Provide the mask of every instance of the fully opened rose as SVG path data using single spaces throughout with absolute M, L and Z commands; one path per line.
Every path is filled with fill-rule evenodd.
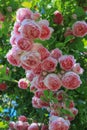
M 44 41 L 50 39 L 51 35 L 52 35 L 53 29 L 49 26 L 49 22 L 45 19 L 44 20 L 40 18 L 40 14 L 36 12 L 33 12 L 29 9 L 25 8 L 21 8 L 17 10 L 16 17 L 16 21 L 14 25 L 13 30 L 11 34 L 10 43 L 12 47 L 12 49 L 7 53 L 6 58 L 7 56 L 7 61 L 14 66 L 22 67 L 25 70 L 26 78 L 21 78 L 18 82 L 18 87 L 21 89 L 25 89 L 25 90 L 30 88 L 30 91 L 34 93 L 34 95 L 32 98 L 32 106 L 36 108 L 41 108 L 48 109 L 46 110 L 50 113 L 49 116 L 49 123 L 47 126 L 43 123 L 40 127 L 37 123 L 33 123 L 29 124 L 26 119 L 23 115 L 19 117 L 17 122 L 10 122 L 10 126 L 9 124 L 10 129 L 21 130 L 39 130 L 41 127 L 41 130 L 49 130 L 62 130 L 69 130 L 70 125 L 70 121 L 74 119 L 78 112 L 78 111 L 75 107 L 74 101 L 68 98 L 68 94 L 64 91 L 67 89 L 68 90 L 72 90 L 76 89 L 80 86 L 82 82 L 80 78 L 79 74 L 82 74 L 84 70 L 81 68 L 79 63 L 76 63 L 76 58 L 72 55 L 64 55 L 62 51 L 58 48 L 54 48 L 54 49 L 49 51 L 49 50 L 39 43 L 35 42 L 35 40 L 39 39 Z M 73 35 L 78 37 L 82 37 L 86 35 L 87 33 L 87 24 L 84 22 L 79 21 L 74 24 L 70 33 L 65 34 L 65 38 L 68 35 Z M 54 22 L 57 24 L 62 24 L 63 20 L 62 14 L 58 12 L 56 14 L 55 12 L 55 17 Z M 62 113 L 62 109 L 68 111 L 68 114 L 64 113 Z M 69 104 L 69 106 L 66 105 L 66 100 L 68 100 Z M 49 93 L 46 97 L 45 93 Z M 50 99 L 49 95 L 51 95 Z M 42 100 L 45 99 L 47 100 Z

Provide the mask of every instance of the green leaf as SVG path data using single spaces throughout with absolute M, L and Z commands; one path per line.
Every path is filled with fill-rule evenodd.
M 74 13 L 79 17 L 85 15 L 85 14 L 84 10 L 80 7 L 78 6 L 75 11 Z
M 65 39 L 64 45 L 65 44 L 69 42 L 75 38 L 74 36 L 67 36 Z
M 70 110 L 66 109 L 61 109 L 61 112 L 64 114 L 69 115 L 73 117 L 74 115 Z
M 73 43 L 69 44 L 69 47 L 76 50 L 81 51 L 83 52 L 84 50 L 84 46 L 83 42 L 81 38 L 76 38 Z
M 49 95 L 49 94 L 48 90 L 44 90 L 44 94 L 47 98 Z

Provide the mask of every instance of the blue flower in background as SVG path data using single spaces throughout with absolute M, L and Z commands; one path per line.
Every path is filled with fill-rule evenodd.
M 43 7 L 41 10 L 41 14 L 45 14 L 45 11 Z

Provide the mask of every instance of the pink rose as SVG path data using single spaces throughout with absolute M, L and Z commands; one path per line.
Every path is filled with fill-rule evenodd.
M 75 63 L 75 60 L 73 56 L 71 55 L 63 55 L 65 56 L 61 56 L 59 59 L 59 62 L 60 66 L 63 70 L 68 71 L 72 69 Z
M 16 17 L 17 21 L 21 21 L 20 22 L 24 20 L 25 19 L 31 19 L 32 11 L 27 8 L 22 8 L 18 9 L 16 13 Z
M 29 126 L 30 126 L 28 122 L 23 122 L 23 130 L 28 130 Z
M 10 37 L 10 42 L 12 46 L 15 45 L 16 45 L 16 40 L 18 37 L 18 35 L 14 34 Z
M 65 88 L 73 90 L 74 89 L 78 88 L 82 82 L 81 81 L 79 75 L 75 74 L 77 73 L 72 72 L 69 72 L 65 73 L 65 74 L 62 78 L 62 83 Z
M 59 24 L 59 25 L 63 23 L 63 18 L 62 14 L 58 11 L 56 10 L 54 13 L 54 22 L 55 24 Z
M 42 61 L 42 69 L 45 71 L 52 72 L 56 70 L 57 62 L 57 60 L 53 59 L 55 58 L 49 57 L 47 58 L 46 59 Z
M 31 70 L 35 73 L 34 74 L 40 75 L 38 74 L 41 74 L 42 70 L 42 67 L 40 62 L 36 67 Z
M 32 14 L 32 20 L 38 20 L 40 17 L 40 13 L 36 12 Z
M 50 116 L 58 116 L 58 111 L 52 110 L 51 109 Z
M 20 22 L 15 22 L 13 30 L 14 34 L 19 35 L 20 34 L 19 29 L 21 25 Z
M 84 37 L 87 33 L 87 23 L 84 21 L 77 21 L 77 23 L 76 21 L 72 27 L 73 34 L 77 37 Z
M 38 90 L 43 90 L 41 91 L 46 90 L 48 89 L 44 83 L 44 81 L 40 78 L 42 77 L 38 78 L 37 84 L 36 87 Z
M 81 68 L 79 63 L 75 63 L 77 64 L 74 64 L 73 71 L 78 74 L 83 74 L 84 70 Z
M 75 105 L 73 99 L 71 102 L 70 100 L 69 108 L 74 108 Z
M 50 51 L 49 53 L 48 49 L 45 48 L 42 44 L 36 43 L 34 45 L 33 43 L 32 51 L 36 51 L 39 52 L 40 56 L 41 56 L 41 60 L 43 60 L 49 56 L 50 56 Z
M 11 129 L 15 129 L 15 122 L 13 121 L 12 120 L 9 124 L 9 126 Z
M 41 127 L 41 130 L 48 130 L 48 125 L 44 125 L 44 123 Z
M 47 90 L 47 88 L 45 84 L 44 85 L 43 77 L 39 76 L 36 76 L 31 83 L 31 85 L 33 85 L 39 90 L 43 90 L 41 91 L 46 90 Z
M 53 91 L 57 91 L 59 88 L 60 90 L 60 88 L 62 84 L 61 85 L 61 80 L 59 78 L 56 74 L 49 74 L 45 77 L 44 81 L 44 85 L 45 84 L 47 88 Z
M 21 35 L 22 35 L 27 38 L 32 39 L 34 39 L 39 38 L 41 30 L 40 29 L 40 28 L 36 22 L 31 20 L 27 21 L 24 20 L 20 28 L 20 31 Z
M 26 70 L 26 78 L 30 81 L 32 81 L 35 76 L 34 72 L 32 70 L 28 70 L 27 72 Z
M 38 124 L 37 123 L 33 123 L 29 126 L 28 130 L 39 130 Z
M 23 67 L 30 70 L 30 68 L 33 69 L 40 63 L 40 54 L 38 52 L 30 51 L 29 52 L 25 52 L 21 57 L 20 59 L 22 64 L 22 67 L 25 66 Z
M 19 80 L 18 83 L 18 87 L 22 89 L 27 89 L 28 87 L 29 82 L 24 78 L 23 78 Z
M 40 54 L 41 58 L 41 60 L 43 60 L 47 58 L 50 54 L 50 53 L 45 47 L 41 46 L 39 46 L 37 50 Z
M 22 50 L 24 51 L 28 51 L 31 50 L 33 42 L 32 44 L 32 40 L 31 42 L 29 39 L 22 37 L 18 37 L 18 39 L 16 41 L 17 46 Z
M 64 92 L 65 91 L 61 90 L 57 92 L 57 97 L 58 101 L 59 101 L 63 100 L 64 96 Z
M 65 121 L 65 119 L 61 117 L 57 117 L 56 119 L 51 122 L 50 122 L 49 126 L 49 130 L 69 130 L 69 123 L 68 123 L 66 119 Z
M 6 55 L 7 61 L 14 66 L 20 66 L 21 65 L 20 58 L 19 56 L 14 54 L 12 50 L 10 50 Z
M 49 23 L 47 21 L 43 20 L 42 20 L 38 23 L 41 29 L 41 33 L 39 38 L 42 40 L 45 40 L 50 38 L 53 31 L 53 30 L 50 26 L 49 28 Z
M 35 91 L 35 96 L 39 98 L 42 96 L 43 96 L 43 91 L 39 90 Z
M 27 118 L 23 115 L 22 115 L 18 117 L 18 120 L 24 122 L 28 121 L 27 120 Z
M 42 106 L 38 103 L 40 102 L 40 98 L 39 98 L 35 96 L 32 98 L 32 103 L 33 107 L 38 108 L 42 108 Z
M 62 51 L 57 48 L 51 51 L 51 56 L 58 61 L 59 59 L 62 55 Z
M 15 129 L 18 130 L 22 130 L 23 128 L 23 122 L 21 121 L 17 121 L 15 124 Z

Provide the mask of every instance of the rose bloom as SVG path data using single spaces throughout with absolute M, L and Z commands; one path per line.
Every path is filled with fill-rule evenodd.
M 28 122 L 23 122 L 23 130 L 28 130 L 29 125 L 30 126 Z
M 36 67 L 31 70 L 35 73 L 34 74 L 40 75 L 38 74 L 41 74 L 42 70 L 42 67 L 40 62 Z
M 18 83 L 18 87 L 22 89 L 27 89 L 28 87 L 29 82 L 24 78 L 23 78 L 19 80 Z
M 52 122 L 49 123 L 49 130 L 69 130 L 69 127 L 70 123 L 69 125 L 68 121 L 61 117 L 59 117 L 55 118 Z
M 11 46 L 16 45 L 16 39 L 17 39 L 19 35 L 13 34 L 10 38 L 10 44 L 13 45 Z
M 22 50 L 24 51 L 28 51 L 31 50 L 33 42 L 32 44 L 32 40 L 31 42 L 28 38 L 20 37 L 22 36 L 18 37 L 18 39 L 16 41 L 17 46 Z
M 65 73 L 65 74 L 62 78 L 62 84 L 65 88 L 70 89 L 72 90 L 77 88 L 80 87 L 81 82 L 82 83 L 80 79 L 79 75 L 75 74 L 77 73 L 72 72 L 69 72 Z
M 7 89 L 7 85 L 4 83 L 0 83 L 0 91 L 3 91 Z
M 57 91 L 59 88 L 60 90 L 60 88 L 62 84 L 61 85 L 61 80 L 59 78 L 56 74 L 51 74 L 53 73 L 49 74 L 45 77 L 44 82 L 44 83 L 47 87 L 49 89 L 53 91 Z
M 40 102 L 40 98 L 39 98 L 35 96 L 32 98 L 32 106 L 36 108 L 42 108 L 42 106 L 38 103 Z
M 70 100 L 69 107 L 70 108 L 74 108 L 75 104 L 73 100 L 71 102 Z
M 59 101 L 63 100 L 64 96 L 64 92 L 65 91 L 61 90 L 57 92 L 57 97 L 58 101 Z
M 49 72 L 52 72 L 56 70 L 57 62 L 57 60 L 51 57 L 46 58 L 44 61 L 43 59 L 42 66 L 42 70 Z
M 44 91 L 38 90 L 36 91 L 34 92 L 36 93 L 34 93 L 36 97 L 40 98 L 40 97 L 44 95 L 43 92 Z
M 8 50 L 10 51 L 6 54 L 7 61 L 14 66 L 20 66 L 21 62 L 20 61 L 20 57 L 19 56 L 14 54 L 12 50 Z
M 41 60 L 40 55 L 38 52 L 32 51 L 28 51 L 30 52 L 25 52 L 21 57 L 20 59 L 22 64 L 22 68 L 24 66 L 25 69 L 34 69 L 40 62 L 40 58 Z
M 41 130 L 48 130 L 48 125 L 44 125 L 44 123 L 41 127 Z
M 18 9 L 16 13 L 16 17 L 17 21 L 21 21 L 20 22 L 24 20 L 25 19 L 31 19 L 32 11 L 27 8 L 22 8 Z
M 39 25 L 41 29 L 41 33 L 39 38 L 42 40 L 45 40 L 50 38 L 53 31 L 53 30 L 50 26 L 49 28 L 49 24 L 47 20 L 43 20 L 39 21 L 38 25 Z
M 39 90 L 43 90 L 41 91 L 46 90 L 48 89 L 43 80 L 44 79 L 38 78 L 36 88 Z
M 63 18 L 62 14 L 58 11 L 56 10 L 54 13 L 54 22 L 55 24 L 59 24 L 59 25 L 63 23 Z
M 27 118 L 23 115 L 22 115 L 18 117 L 18 120 L 24 122 L 28 121 L 27 120 Z
M 63 70 L 68 71 L 72 69 L 75 63 L 75 60 L 73 56 L 71 55 L 64 55 L 59 58 L 59 62 L 60 66 Z
M 75 63 L 77 64 L 74 64 L 73 71 L 78 74 L 83 74 L 84 70 L 81 68 L 79 63 Z
M 87 23 L 84 21 L 77 21 L 77 23 L 76 21 L 72 27 L 73 35 L 75 35 L 77 37 L 84 37 L 87 33 Z
M 43 60 L 47 58 L 50 54 L 50 53 L 45 47 L 41 46 L 39 46 L 37 50 L 40 54 L 41 58 L 41 60 Z
M 51 110 L 50 115 L 51 116 L 58 116 L 59 115 L 58 112 L 59 111 Z
M 32 81 L 35 76 L 34 72 L 32 70 L 28 70 L 27 72 L 26 70 L 26 78 L 30 81 Z
M 57 48 L 51 51 L 51 56 L 58 61 L 59 59 L 62 55 L 62 51 Z
M 41 60 L 43 60 L 49 56 L 50 56 L 50 52 L 47 50 L 49 49 L 47 49 L 42 45 L 38 43 L 34 43 L 36 44 L 33 44 L 32 51 L 36 51 L 39 52 L 40 56 L 41 56 Z
M 23 122 L 21 121 L 17 121 L 15 124 L 15 129 L 18 130 L 22 130 L 23 128 Z
M 28 128 L 28 130 L 39 130 L 38 124 L 36 123 L 32 123 Z
M 43 79 L 44 78 L 40 76 L 36 76 L 31 83 L 31 85 L 34 85 L 36 89 L 37 88 L 39 90 L 43 90 L 41 91 L 46 90 L 48 89 L 44 83 Z
M 33 13 L 31 17 L 32 17 L 32 20 L 38 20 L 40 17 L 40 13 L 36 12 L 34 13 Z
M 15 22 L 13 30 L 14 34 L 19 35 L 20 34 L 19 29 L 21 25 L 20 22 Z
M 22 23 L 21 28 L 20 26 L 20 31 L 21 35 L 25 37 L 30 39 L 34 39 L 39 38 L 41 32 L 40 28 L 36 22 L 31 20 L 27 21 L 28 20 L 24 20 Z
M 15 129 L 15 122 L 11 121 L 10 120 L 9 126 L 11 129 Z

